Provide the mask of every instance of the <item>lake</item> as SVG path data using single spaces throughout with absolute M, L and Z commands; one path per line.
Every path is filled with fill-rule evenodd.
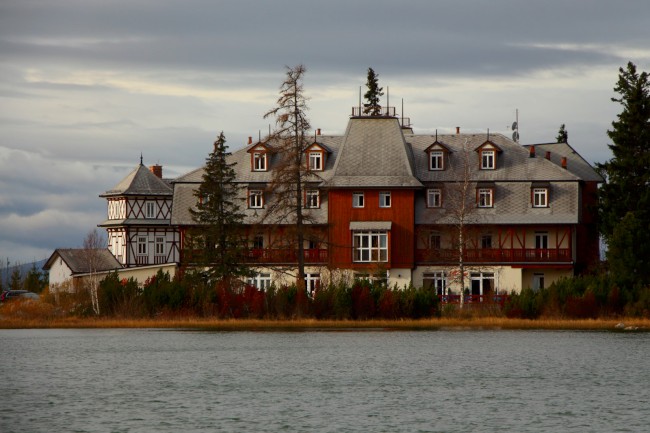
M 650 333 L 551 331 L 386 331 L 222 332 L 167 330 L 118 329 L 114 330 L 0 330 L 0 432 L 450 432 L 650 432 Z

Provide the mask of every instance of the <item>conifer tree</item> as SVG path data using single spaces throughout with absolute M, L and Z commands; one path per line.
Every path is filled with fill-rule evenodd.
M 309 224 L 312 219 L 308 209 L 304 205 L 304 195 L 307 182 L 317 180 L 317 175 L 308 169 L 306 162 L 306 150 L 313 142 L 309 141 L 311 126 L 306 114 L 308 108 L 303 86 L 303 79 L 306 69 L 302 64 L 292 68 L 287 66 L 286 77 L 280 87 L 280 94 L 275 107 L 267 112 L 264 117 L 274 116 L 276 120 L 276 128 L 269 138 L 273 144 L 274 152 L 278 155 L 273 171 L 271 187 L 273 198 L 269 203 L 265 218 L 276 224 L 290 224 L 294 230 L 286 233 L 286 241 L 295 248 L 298 265 L 296 280 L 297 287 L 304 288 L 305 282 L 305 252 L 304 243 L 308 238 Z
M 380 97 L 384 95 L 383 88 L 378 86 L 378 74 L 376 74 L 372 68 L 368 68 L 367 81 L 366 85 L 368 89 L 365 94 L 364 97 L 367 102 L 364 105 L 364 113 L 373 116 L 377 116 L 381 115 L 381 110 Z
M 231 283 L 238 278 L 247 276 L 251 273 L 245 263 L 246 242 L 243 227 L 243 214 L 240 205 L 243 200 L 235 180 L 234 163 L 230 163 L 226 160 L 230 154 L 222 131 L 214 144 L 214 148 L 207 158 L 201 185 L 194 193 L 198 203 L 190 212 L 196 226 L 189 231 L 188 247 L 191 259 L 198 267 L 203 267 L 209 286 L 220 282 Z
M 556 137 L 556 142 L 559 143 L 567 143 L 568 141 L 568 132 L 565 127 L 565 124 L 562 124 L 559 129 L 558 134 Z
M 611 100 L 621 104 L 623 109 L 616 120 L 612 122 L 612 129 L 607 132 L 613 143 L 609 145 L 614 157 L 604 164 L 598 164 L 599 169 L 606 179 L 599 191 L 599 216 L 600 231 L 609 245 L 616 246 L 606 255 L 619 276 L 635 275 L 638 284 L 650 284 L 650 271 L 646 265 L 641 269 L 632 265 L 639 260 L 643 263 L 650 263 L 650 252 L 644 246 L 650 244 L 650 85 L 647 72 L 638 73 L 635 65 L 630 61 L 625 69 L 620 67 L 618 81 L 614 89 L 620 96 Z M 623 258 L 635 256 L 638 260 L 631 262 Z M 626 253 L 622 252 L 621 248 L 634 249 Z M 635 239 L 631 244 L 627 239 Z

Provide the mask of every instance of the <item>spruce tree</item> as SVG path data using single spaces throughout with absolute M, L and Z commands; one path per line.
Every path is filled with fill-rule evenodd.
M 195 208 L 190 208 L 190 212 L 196 225 L 189 233 L 190 256 L 194 262 L 205 275 L 210 286 L 221 282 L 231 285 L 236 279 L 250 275 L 250 271 L 245 264 L 246 241 L 243 226 L 244 214 L 241 209 L 242 198 L 235 177 L 234 163 L 230 163 L 226 160 L 230 154 L 222 131 L 214 144 L 214 148 L 207 158 L 201 184 L 194 194 L 198 202 Z
M 614 157 L 604 164 L 598 164 L 599 169 L 606 179 L 599 191 L 599 206 L 600 230 L 608 244 L 616 247 L 609 251 L 607 257 L 619 276 L 626 280 L 632 275 L 640 285 L 650 284 L 650 272 L 646 265 L 642 270 L 623 258 L 633 256 L 644 263 L 650 263 L 650 253 L 644 246 L 650 244 L 650 85 L 647 72 L 638 73 L 635 65 L 629 61 L 626 68 L 620 68 L 618 82 L 614 89 L 620 96 L 611 100 L 621 104 L 624 108 L 607 132 L 613 143 L 609 145 Z M 633 250 L 626 253 L 621 252 L 622 246 Z M 626 242 L 628 238 L 634 238 L 634 243 Z
M 567 143 L 568 141 L 568 132 L 565 127 L 565 124 L 562 124 L 559 129 L 558 134 L 556 137 L 556 142 L 559 143 Z
M 366 103 L 364 103 L 364 113 L 373 116 L 377 116 L 381 115 L 381 110 L 380 97 L 384 95 L 383 88 L 378 86 L 378 74 L 376 74 L 372 68 L 369 68 L 367 78 L 367 91 L 364 96 Z

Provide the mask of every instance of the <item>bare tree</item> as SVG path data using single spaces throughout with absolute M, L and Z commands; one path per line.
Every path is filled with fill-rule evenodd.
M 472 180 L 471 159 L 472 152 L 466 139 L 458 156 L 459 172 L 459 178 L 454 182 L 448 185 L 447 197 L 445 206 L 447 219 L 449 219 L 454 228 L 454 234 L 457 243 L 458 277 L 457 276 L 461 291 L 460 302 L 461 309 L 464 301 L 465 277 L 466 264 L 464 260 L 468 234 L 468 225 L 476 221 L 477 217 L 476 212 L 476 207 L 474 190 L 475 184 Z
M 274 198 L 269 204 L 265 217 L 277 224 L 285 224 L 293 226 L 294 230 L 289 234 L 297 248 L 298 271 L 296 277 L 296 283 L 299 288 L 304 288 L 305 268 L 304 242 L 306 238 L 306 225 L 309 221 L 309 214 L 304 210 L 303 196 L 305 189 L 305 183 L 315 175 L 308 170 L 305 157 L 307 147 L 311 144 L 308 140 L 311 127 L 306 115 L 308 98 L 304 94 L 303 79 L 306 69 L 302 64 L 292 68 L 287 66 L 286 77 L 280 87 L 280 95 L 276 102 L 277 106 L 266 113 L 263 118 L 275 117 L 276 129 L 270 134 L 269 139 L 277 156 L 270 187 Z
M 88 272 L 88 287 L 90 292 L 92 307 L 95 314 L 99 316 L 100 312 L 98 297 L 99 278 L 98 273 L 101 258 L 100 251 L 106 248 L 106 240 L 96 228 L 88 232 L 83 242 L 84 258 L 85 259 Z

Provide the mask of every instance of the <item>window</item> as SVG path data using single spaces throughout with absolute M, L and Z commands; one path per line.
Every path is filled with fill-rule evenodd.
M 253 239 L 253 249 L 263 249 L 264 247 L 264 236 L 260 234 L 259 235 L 255 235 Z
M 353 199 L 353 207 L 356 208 L 363 208 L 364 206 L 364 193 L 362 192 L 356 192 L 358 193 L 353 193 L 352 197 Z
M 164 255 L 164 251 L 165 239 L 164 237 L 156 237 L 155 240 L 155 254 L 158 255 Z
M 427 192 L 427 207 L 434 208 L 442 207 L 441 206 L 441 202 L 442 194 L 441 189 L 428 189 Z
M 146 255 L 148 254 L 147 243 L 147 237 L 138 237 L 138 241 L 137 246 L 138 255 Z
M 316 273 L 317 274 L 312 274 L 308 273 L 306 274 L 305 275 L 305 287 L 310 297 L 313 297 L 314 292 L 320 287 L 320 274 Z
M 429 155 L 430 155 L 430 162 L 429 169 L 433 171 L 434 170 L 443 170 L 444 168 L 444 155 L 443 151 L 431 151 Z
M 432 249 L 441 249 L 441 235 L 438 233 L 430 233 L 429 236 L 429 248 Z
M 390 208 L 391 206 L 391 192 L 380 192 L 379 195 L 379 207 L 384 208 Z
M 495 274 L 492 272 L 470 272 L 471 295 L 479 295 L 481 296 L 486 295 L 494 291 L 495 287 Z
M 481 169 L 487 170 L 490 169 L 495 169 L 495 151 L 493 150 L 483 150 L 481 153 Z
M 155 202 L 149 201 L 148 200 L 145 204 L 146 213 L 146 218 L 151 219 L 156 217 L 155 214 Z
M 537 291 L 545 288 L 544 283 L 545 283 L 544 279 L 544 273 L 534 273 L 533 276 L 533 283 L 532 290 Z
M 246 280 L 246 284 L 253 286 L 262 291 L 267 290 L 271 285 L 271 275 L 268 273 L 259 273 L 253 277 Z
M 253 209 L 263 208 L 264 206 L 264 202 L 263 191 L 261 190 L 250 190 L 249 193 L 249 208 L 255 208 Z
M 320 206 L 320 199 L 319 190 L 307 190 L 306 193 L 305 207 L 308 208 L 319 208 Z
M 533 188 L 533 207 L 548 207 L 548 188 Z
M 254 152 L 253 155 L 253 170 L 256 171 L 266 171 L 267 169 L 267 156 L 265 152 Z
M 437 295 L 447 295 L 446 278 L 444 272 L 433 272 L 429 273 L 423 273 L 423 284 L 424 288 L 435 288 Z
M 478 207 L 483 208 L 489 208 L 493 207 L 493 189 L 489 188 L 479 188 L 478 191 Z
M 370 232 L 355 232 L 353 235 L 353 262 L 388 262 L 388 236 L 386 232 L 368 231 Z
M 322 153 L 320 152 L 309 152 L 309 169 L 315 171 L 320 171 L 323 169 L 322 166 Z
M 486 249 L 492 248 L 492 235 L 490 234 L 483 234 L 481 238 L 481 248 Z

